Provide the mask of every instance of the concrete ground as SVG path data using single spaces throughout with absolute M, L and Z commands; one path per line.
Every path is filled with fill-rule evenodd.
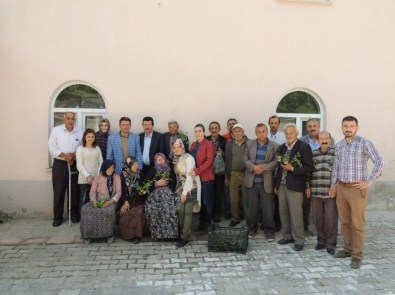
M 318 251 L 314 250 L 316 239 L 311 233 L 306 238 L 305 250 L 295 253 L 289 245 L 281 246 L 274 242 L 268 243 L 261 234 L 256 238 L 250 240 L 247 254 L 208 252 L 206 237 L 200 236 L 184 249 L 175 249 L 173 242 L 156 242 L 147 238 L 141 243 L 137 245 L 122 240 L 118 237 L 113 244 L 107 245 L 104 239 L 85 246 L 79 238 L 79 226 L 74 224 L 70 228 L 67 223 L 57 228 L 52 228 L 50 220 L 12 220 L 0 225 L 0 294 L 192 294 L 375 294 L 395 294 L 395 215 L 393 211 L 368 211 L 365 250 L 365 258 L 361 269 L 351 270 L 349 266 L 350 259 L 335 259 L 324 250 Z M 276 233 L 276 241 L 281 238 L 281 234 Z M 339 234 L 339 247 L 343 244 Z

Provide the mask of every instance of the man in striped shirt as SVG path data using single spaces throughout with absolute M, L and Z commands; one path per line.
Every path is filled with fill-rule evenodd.
M 329 197 L 329 191 L 331 184 L 331 175 L 335 151 L 335 150 L 331 145 L 331 136 L 329 132 L 325 131 L 318 132 L 318 140 L 320 147 L 318 150 L 313 151 L 313 157 L 314 169 L 312 173 L 311 178 L 307 181 L 306 196 L 312 199 L 312 206 L 314 222 L 317 233 L 317 243 L 315 247 L 316 250 L 320 250 L 326 248 L 328 253 L 334 255 L 337 242 L 338 224 L 338 216 L 335 196 Z
M 342 119 L 342 131 L 345 137 L 336 146 L 335 158 L 334 163 L 331 180 L 332 185 L 329 194 L 331 196 L 337 195 L 337 205 L 339 216 L 341 223 L 341 229 L 344 241 L 344 249 L 334 254 L 334 258 L 341 258 L 352 257 L 350 268 L 359 268 L 362 264 L 365 234 L 365 212 L 368 200 L 368 189 L 376 179 L 380 176 L 384 166 L 383 160 L 380 154 L 371 141 L 356 135 L 358 128 L 358 120 L 352 116 L 348 116 Z M 373 163 L 373 168 L 369 175 L 367 165 L 369 158 Z

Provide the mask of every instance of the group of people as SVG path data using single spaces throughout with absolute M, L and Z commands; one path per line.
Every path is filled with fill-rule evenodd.
M 384 166 L 382 157 L 370 141 L 356 135 L 359 121 L 351 115 L 342 119 L 343 138 L 336 146 L 329 132 L 320 130 L 320 120 L 313 118 L 308 120 L 306 124 L 308 135 L 298 138 L 299 132 L 296 124 L 285 124 L 283 133 L 279 131 L 280 117 L 271 116 L 266 124 L 260 123 L 255 126 L 255 139 L 247 139 L 242 125 L 232 118 L 227 121 L 228 132 L 222 135 L 220 123 L 214 121 L 209 124 L 209 136 L 205 135 L 206 131 L 204 125 L 198 123 L 194 128 L 195 141 L 189 145 L 189 137 L 179 130 L 179 125 L 175 120 L 168 123 L 169 132 L 162 134 L 153 130 L 154 122 L 153 117 L 145 117 L 142 121 L 143 132 L 138 135 L 130 132 L 132 124 L 128 117 L 122 117 L 119 121 L 119 132 L 110 134 L 110 122 L 103 118 L 99 124 L 99 132 L 87 128 L 83 134 L 75 125 L 75 114 L 65 112 L 63 125 L 54 128 L 49 139 L 49 149 L 53 159 L 54 217 L 53 226 L 59 226 L 63 220 L 63 204 L 69 178 L 71 181 L 71 220 L 76 223 L 81 220 L 81 234 L 88 244 L 94 237 L 106 237 L 112 243 L 114 225 L 118 219 L 122 238 L 138 243 L 147 227 L 154 239 L 176 239 L 178 248 L 187 246 L 193 230 L 206 232 L 211 223 L 220 221 L 221 216 L 230 220 L 229 227 L 237 226 L 245 217 L 251 239 L 262 229 L 268 242 L 274 241 L 276 232 L 281 228 L 283 237 L 277 243 L 282 245 L 293 243 L 293 249 L 298 252 L 304 248 L 305 232 L 309 226 L 310 207 L 317 232 L 316 250 L 326 249 L 328 253 L 338 258 L 352 257 L 351 268 L 360 268 L 363 256 L 365 211 L 367 203 L 367 189 L 380 175 Z M 341 228 L 344 239 L 344 250 L 336 252 L 338 217 L 341 222 Z M 199 228 L 193 226 L 193 214 L 199 217 Z M 368 159 L 373 162 L 373 169 L 369 175 L 367 166 Z

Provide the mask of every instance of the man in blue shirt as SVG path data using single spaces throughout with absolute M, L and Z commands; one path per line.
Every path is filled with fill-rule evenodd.
M 119 121 L 120 133 L 111 134 L 108 139 L 107 148 L 107 159 L 113 160 L 115 163 L 115 172 L 118 174 L 122 173 L 122 164 L 126 157 L 130 156 L 135 157 L 138 161 L 139 166 L 139 170 L 143 170 L 143 164 L 140 143 L 138 135 L 134 134 L 130 130 L 132 126 L 130 118 L 126 117 L 122 117 Z

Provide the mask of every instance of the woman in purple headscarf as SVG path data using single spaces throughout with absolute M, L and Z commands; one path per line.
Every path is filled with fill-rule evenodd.
M 145 203 L 145 210 L 146 220 L 153 239 L 176 239 L 178 236 L 178 222 L 177 217 L 174 191 L 176 183 L 176 178 L 174 172 L 170 167 L 165 155 L 161 153 L 156 154 L 154 160 L 156 166 L 150 169 L 146 176 L 146 180 L 152 181 L 152 187 L 153 189 L 149 195 Z

